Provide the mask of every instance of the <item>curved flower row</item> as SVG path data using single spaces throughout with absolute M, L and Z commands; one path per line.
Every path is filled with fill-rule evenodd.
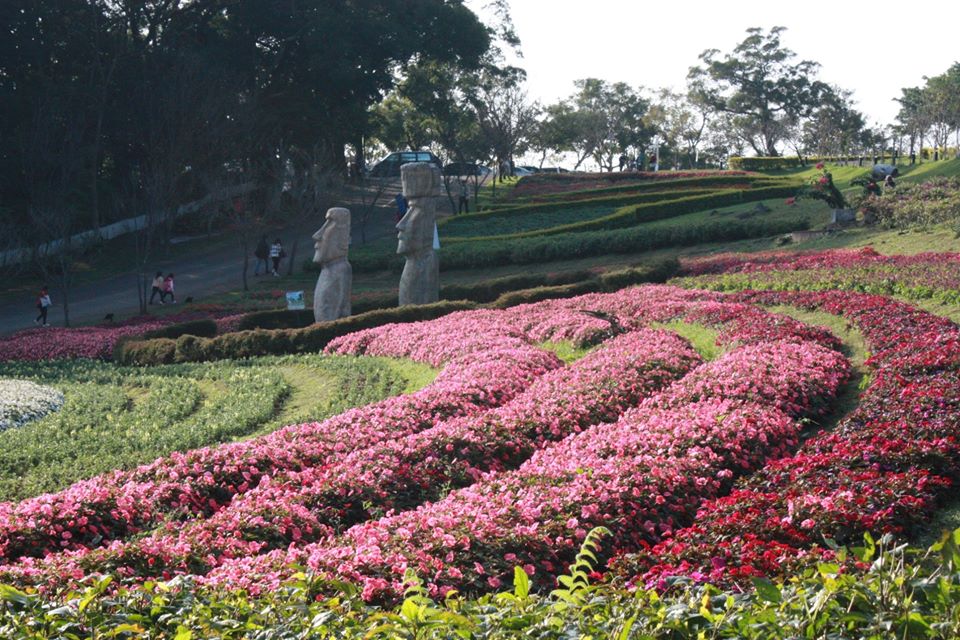
M 934 510 L 938 502 L 960 477 L 960 328 L 946 320 L 884 297 L 849 293 L 825 293 L 749 293 L 743 298 L 766 303 L 795 305 L 845 315 L 862 331 L 874 355 L 868 362 L 876 372 L 872 383 L 862 396 L 860 405 L 837 429 L 810 439 L 796 455 L 773 463 L 742 482 L 731 495 L 705 504 L 694 525 L 646 552 L 619 560 L 614 570 L 653 586 L 673 575 L 691 575 L 698 579 L 735 580 L 748 576 L 778 574 L 809 555 L 829 558 L 833 552 L 821 546 L 826 539 L 842 544 L 856 543 L 865 531 L 909 533 Z
M 302 563 L 324 575 L 361 583 L 366 598 L 395 597 L 401 592 L 404 570 L 414 567 L 436 592 L 494 586 L 518 563 L 527 565 L 529 573 L 552 576 L 565 567 L 588 528 L 602 524 L 614 529 L 617 547 L 626 550 L 654 541 L 677 526 L 688 523 L 700 500 L 719 493 L 734 474 L 758 467 L 767 457 L 781 455 L 793 444 L 798 427 L 781 410 L 749 402 L 755 387 L 740 387 L 738 369 L 745 361 L 734 352 L 698 369 L 701 400 L 657 410 L 657 397 L 610 425 L 598 425 L 538 452 L 516 471 L 494 474 L 475 484 L 415 510 L 354 526 L 338 538 L 281 552 L 227 562 L 209 575 L 208 582 L 257 589 L 279 584 L 291 562 Z M 772 357 L 772 367 L 759 367 L 759 388 L 773 387 L 786 379 L 804 388 L 782 390 L 783 397 L 809 398 L 812 412 L 835 393 L 846 372 L 846 362 L 837 352 L 815 344 L 779 342 L 762 351 L 751 347 L 757 357 Z M 687 397 L 692 387 L 681 380 L 662 393 L 666 399 Z M 822 365 L 812 372 L 807 367 L 815 361 Z
M 78 358 L 102 359 L 110 357 L 116 344 L 121 338 L 137 335 L 172 324 L 202 318 L 222 316 L 227 312 L 219 311 L 210 313 L 193 311 L 162 317 L 140 316 L 110 325 L 66 328 L 57 327 L 33 328 L 17 332 L 0 340 L 0 361 L 13 360 L 27 361 Z M 222 327 L 229 328 L 237 323 L 240 316 L 233 315 Z
M 884 256 L 868 247 L 860 250 L 837 250 L 797 253 L 772 252 L 757 254 L 725 254 L 683 262 L 683 274 L 691 276 L 680 281 L 686 286 L 726 290 L 761 289 L 792 290 L 849 290 L 882 294 L 902 295 L 912 299 L 934 298 L 946 302 L 960 301 L 960 253 L 925 253 L 907 256 Z
M 509 403 L 482 415 L 448 420 L 422 432 L 356 451 L 333 464 L 273 476 L 207 519 L 163 527 L 147 537 L 127 543 L 118 542 L 85 555 L 69 554 L 47 556 L 41 566 L 30 564 L 27 574 L 46 583 L 90 570 L 111 571 L 145 577 L 170 572 L 206 573 L 224 558 L 252 555 L 296 543 L 301 545 L 387 511 L 404 510 L 437 498 L 450 488 L 467 486 L 485 472 L 515 468 L 546 442 L 557 440 L 595 423 L 616 420 L 622 411 L 682 375 L 701 360 L 684 339 L 662 331 L 642 330 L 615 338 L 570 366 L 547 373 Z
M 63 405 L 65 399 L 63 393 L 56 389 L 29 381 L 23 380 L 0 379 L 0 431 L 17 427 L 56 411 Z
M 91 548 L 149 527 L 169 515 L 211 514 L 230 502 L 234 496 L 256 487 L 263 476 L 286 470 L 298 470 L 332 462 L 336 458 L 388 438 L 401 437 L 433 426 L 438 420 L 479 413 L 511 399 L 542 374 L 561 365 L 556 356 L 526 344 L 520 337 L 507 336 L 497 326 L 465 323 L 459 337 L 473 340 L 472 350 L 461 349 L 432 384 L 415 393 L 355 409 L 323 422 L 289 426 L 257 439 L 171 455 L 130 471 L 118 471 L 75 484 L 59 493 L 40 496 L 17 504 L 0 504 L 0 557 L 8 562 L 23 556 L 41 557 L 52 551 Z M 419 324 L 424 339 L 443 325 L 442 319 Z M 435 354 L 425 351 L 420 355 L 427 362 L 439 361 Z M 455 341 L 457 333 L 446 337 Z

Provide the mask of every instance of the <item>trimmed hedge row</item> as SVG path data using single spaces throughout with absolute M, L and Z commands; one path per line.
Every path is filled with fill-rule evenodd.
M 555 274 L 534 274 L 499 278 L 468 285 L 452 285 L 445 288 L 448 294 L 459 293 L 465 297 L 474 296 L 472 300 L 444 301 L 435 304 L 375 310 L 335 321 L 303 327 L 249 330 L 208 338 L 181 334 L 176 340 L 169 338 L 129 338 L 116 345 L 113 359 L 120 364 L 137 365 L 151 365 L 318 351 L 335 337 L 354 331 L 393 322 L 407 322 L 430 319 L 455 311 L 477 308 L 479 302 L 487 302 L 487 307 L 500 309 L 551 298 L 571 297 L 595 291 L 611 291 L 635 284 L 664 282 L 679 271 L 679 263 L 674 257 L 636 265 L 598 275 L 588 271 L 573 271 Z M 295 323 L 301 321 L 301 317 L 285 310 L 261 312 L 249 315 L 279 325 L 285 319 Z
M 208 337 L 216 336 L 218 329 L 215 321 L 211 319 L 199 319 L 167 325 L 163 327 L 145 332 L 140 337 L 145 339 L 160 338 L 176 339 L 183 335 L 190 335 Z
M 632 196 L 649 196 L 653 193 L 670 193 L 680 188 L 693 187 L 702 187 L 706 189 L 716 189 L 736 184 L 750 184 L 772 180 L 765 176 L 743 174 L 731 176 L 719 176 L 649 181 L 572 191 L 567 191 L 538 195 L 524 196 L 502 206 L 486 208 L 482 211 L 458 216 L 450 220 L 486 219 L 492 216 L 515 215 L 533 212 L 546 211 L 575 207 L 579 204 L 615 202 L 617 198 L 628 198 Z M 589 196 L 574 199 L 570 196 Z
M 471 231 L 475 234 L 478 227 L 494 229 L 502 226 L 515 227 L 519 224 L 536 225 L 538 217 L 544 224 L 543 218 L 547 217 L 547 224 L 553 225 L 573 222 L 605 216 L 624 206 L 649 203 L 663 203 L 679 197 L 717 193 L 717 189 L 701 188 L 697 189 L 646 192 L 596 198 L 589 198 L 552 203 L 540 203 L 503 210 L 456 216 L 445 219 L 438 225 L 444 239 L 452 241 L 469 240 Z M 735 188 L 728 184 L 727 188 Z
M 650 228 L 642 227 L 501 240 L 497 242 L 467 243 L 453 245 L 442 251 L 441 263 L 445 269 L 468 269 L 569 260 L 611 254 L 634 253 L 672 247 L 770 236 L 809 228 L 809 220 L 802 218 L 797 220 L 707 220 L 687 225 L 675 225 Z
M 270 330 L 258 329 L 225 334 L 211 338 L 188 335 L 182 335 L 176 339 L 164 338 L 145 339 L 130 338 L 119 341 L 114 349 L 113 358 L 119 365 L 150 365 L 202 361 L 300 353 L 318 353 L 334 338 L 359 330 L 394 322 L 409 322 L 432 319 L 457 311 L 476 308 L 477 304 L 467 301 L 444 301 L 428 305 L 410 305 L 397 308 L 377 310 L 329 322 L 314 324 L 308 327 Z
M 798 185 L 792 182 L 782 182 L 775 185 L 747 190 L 730 189 L 651 203 L 622 207 L 605 216 L 589 220 L 559 225 L 554 227 L 500 235 L 481 236 L 464 238 L 456 237 L 446 237 L 448 246 L 471 242 L 499 241 L 542 236 L 600 230 L 617 229 L 669 218 L 705 210 L 768 199 L 795 196 Z
M 460 242 L 445 245 L 440 254 L 441 265 L 444 270 L 472 269 L 536 263 L 590 257 L 612 253 L 633 253 L 676 246 L 687 246 L 704 242 L 713 242 L 770 236 L 809 228 L 809 221 L 805 219 L 772 221 L 753 219 L 744 221 L 736 220 L 707 220 L 681 225 L 661 226 L 653 228 L 638 226 L 631 228 L 513 238 L 499 238 L 494 242 Z M 403 262 L 398 256 L 382 251 L 369 251 L 351 257 L 354 273 L 361 273 L 388 270 L 398 273 L 402 270 Z
M 802 159 L 796 156 L 788 157 L 729 157 L 729 165 L 731 169 L 754 171 L 766 171 L 797 168 L 811 166 L 819 162 L 857 162 L 862 156 L 865 167 L 873 166 L 873 155 L 866 155 L 860 156 L 853 155 L 843 156 L 807 156 Z M 882 156 L 879 161 L 892 161 L 892 156 Z

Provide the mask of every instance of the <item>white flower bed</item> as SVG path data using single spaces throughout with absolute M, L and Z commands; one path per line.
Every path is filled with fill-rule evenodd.
M 18 427 L 28 422 L 42 417 L 60 408 L 64 402 L 64 395 L 56 389 L 23 380 L 0 379 L 0 431 Z

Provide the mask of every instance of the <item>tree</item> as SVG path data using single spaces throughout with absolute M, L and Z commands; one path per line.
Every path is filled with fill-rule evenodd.
M 856 151 L 866 123 L 862 114 L 853 107 L 852 92 L 833 87 L 823 93 L 821 104 L 798 126 L 797 145 L 798 156 L 802 150 L 820 156 L 838 155 L 843 157 Z
M 521 85 L 526 76 L 521 70 L 514 68 L 499 70 L 489 66 L 479 76 L 476 85 L 469 90 L 468 98 L 476 114 L 484 146 L 492 150 L 494 156 L 499 164 L 525 152 L 536 125 L 539 106 L 529 100 Z
M 692 67 L 688 75 L 691 89 L 697 98 L 714 110 L 731 115 L 731 124 L 738 129 L 739 135 L 760 155 L 779 156 L 778 145 L 787 135 L 791 124 L 810 114 L 817 105 L 826 85 L 813 79 L 819 64 L 811 61 L 791 62 L 795 54 L 781 45 L 780 36 L 785 27 L 774 27 L 767 34 L 758 28 L 747 29 L 748 36 L 730 53 L 721 57 L 717 49 L 706 50 L 700 56 L 704 66 Z
M 650 132 L 643 122 L 649 103 L 635 90 L 625 83 L 611 83 L 593 78 L 575 80 L 576 93 L 565 101 L 547 107 L 546 112 L 553 136 L 562 149 L 573 151 L 577 157 L 575 170 L 589 157 L 594 160 L 601 169 L 612 171 L 617 155 L 641 148 L 650 138 Z
M 704 137 L 709 118 L 708 114 L 709 110 L 704 104 L 695 102 L 688 96 L 676 93 L 668 89 L 660 89 L 644 120 L 648 126 L 657 132 L 667 143 L 668 149 L 661 149 L 661 156 L 666 156 L 668 152 L 672 151 L 675 159 L 673 163 L 677 166 L 696 167 L 699 157 L 699 146 Z M 680 158 L 682 153 L 685 157 L 685 162 Z

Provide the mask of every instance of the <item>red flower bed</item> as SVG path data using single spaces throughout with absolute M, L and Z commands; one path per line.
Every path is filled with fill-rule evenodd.
M 812 553 L 815 557 L 833 556 L 824 539 L 842 544 L 857 543 L 865 531 L 910 534 L 960 477 L 960 448 L 956 436 L 960 423 L 960 329 L 953 323 L 887 298 L 850 293 L 763 293 L 743 294 L 744 299 L 772 304 L 790 304 L 845 315 L 862 331 L 874 356 L 867 362 L 877 370 L 857 409 L 835 430 L 810 439 L 796 455 L 771 464 L 741 482 L 730 496 L 705 503 L 693 527 L 679 531 L 670 539 L 643 553 L 619 560 L 615 570 L 647 584 L 664 585 L 665 577 L 688 574 L 702 580 L 736 580 L 745 576 L 781 574 Z

